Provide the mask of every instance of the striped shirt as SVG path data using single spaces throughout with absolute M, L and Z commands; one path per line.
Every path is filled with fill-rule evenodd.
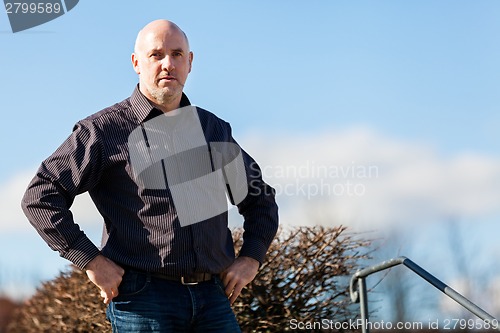
M 226 211 L 198 222 L 181 225 L 174 200 L 170 175 L 163 171 L 164 187 L 152 188 L 136 176 L 131 160 L 130 137 L 133 132 L 151 120 L 164 114 L 155 108 L 139 90 L 137 86 L 130 97 L 80 121 L 75 125 L 71 134 L 55 152 L 42 163 L 26 191 L 22 201 L 22 208 L 30 222 L 50 247 L 82 269 L 99 253 L 122 265 L 142 270 L 177 276 L 200 272 L 219 274 L 234 261 L 235 255 Z M 262 263 L 268 248 L 278 229 L 278 210 L 274 196 L 274 190 L 262 180 L 260 169 L 256 163 L 245 151 L 241 150 L 242 159 L 246 176 L 246 196 L 236 202 L 238 209 L 244 220 L 243 245 L 238 255 L 251 257 Z M 89 239 L 74 220 L 70 208 L 76 195 L 88 192 L 104 221 L 106 230 L 101 250 Z M 232 136 L 230 125 L 213 114 L 201 108 L 195 107 L 208 148 L 213 143 L 228 143 L 237 145 Z M 191 105 L 188 98 L 183 94 L 180 107 Z

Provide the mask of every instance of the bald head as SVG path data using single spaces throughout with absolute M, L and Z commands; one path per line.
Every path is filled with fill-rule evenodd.
M 173 36 L 178 35 L 182 36 L 186 44 L 187 51 L 190 50 L 189 46 L 189 42 L 186 34 L 174 23 L 168 20 L 160 19 L 151 22 L 141 29 L 138 34 L 136 40 L 134 48 L 134 52 L 137 53 L 144 50 L 144 44 L 147 39 L 159 34 L 163 34 L 167 36 Z

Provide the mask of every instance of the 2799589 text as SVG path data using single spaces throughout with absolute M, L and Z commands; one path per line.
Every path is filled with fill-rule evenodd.
M 9 14 L 57 14 L 61 12 L 62 8 L 60 2 L 48 2 L 32 3 L 14 2 L 12 3 L 8 1 L 5 5 L 6 13 Z
M 437 326 L 442 326 L 443 331 L 444 330 L 487 330 L 491 329 L 496 330 L 500 327 L 498 320 L 495 319 L 491 320 L 471 319 L 442 319 L 442 325 L 439 325 L 437 321 L 436 321 L 434 326 L 439 327 Z

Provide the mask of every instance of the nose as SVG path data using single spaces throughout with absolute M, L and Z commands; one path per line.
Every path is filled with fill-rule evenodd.
M 169 72 L 173 71 L 173 70 L 175 67 L 173 62 L 173 58 L 170 56 L 168 55 L 164 57 L 162 61 L 162 70 Z

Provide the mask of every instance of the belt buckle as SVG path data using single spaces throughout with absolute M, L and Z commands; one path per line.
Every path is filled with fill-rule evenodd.
M 184 285 L 189 286 L 196 285 L 199 283 L 197 282 L 185 282 L 184 280 L 184 276 L 181 276 L 181 283 Z

